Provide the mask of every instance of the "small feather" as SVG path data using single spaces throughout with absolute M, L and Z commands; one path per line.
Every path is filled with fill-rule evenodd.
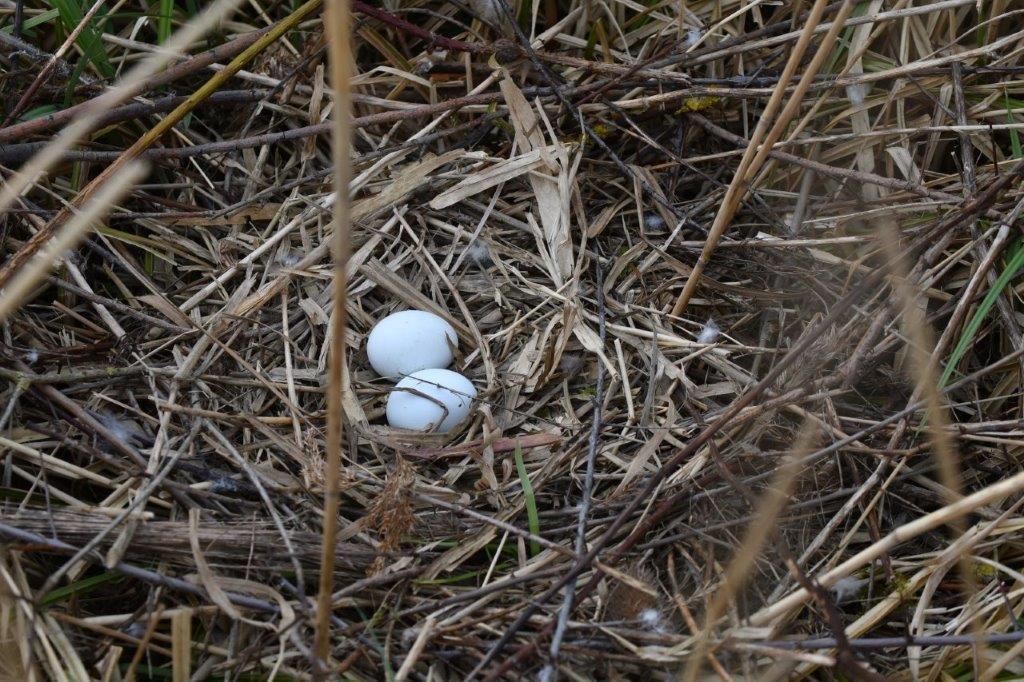
M 700 332 L 697 338 L 697 342 L 703 344 L 710 344 L 715 343 L 721 333 L 721 329 L 715 322 L 713 319 L 709 318 L 707 322 Z

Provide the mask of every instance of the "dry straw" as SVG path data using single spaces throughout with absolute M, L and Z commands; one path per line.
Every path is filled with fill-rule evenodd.
M 0 116 L 0 235 L 8 258 L 0 265 L 0 663 L 22 679 L 516 679 L 817 679 L 998 679 L 1019 673 L 1024 425 L 1020 218 L 1024 169 L 1023 10 L 1007 0 L 597 3 L 569 0 L 447 2 L 153 3 L 145 17 L 126 6 L 89 2 L 76 9 L 26 0 L 0 16 L 0 65 L 8 106 Z M 460 337 L 452 368 L 473 380 L 479 399 L 465 427 L 446 436 L 389 430 L 383 413 L 391 383 L 372 372 L 363 349 L 374 322 L 409 307 L 443 316 Z

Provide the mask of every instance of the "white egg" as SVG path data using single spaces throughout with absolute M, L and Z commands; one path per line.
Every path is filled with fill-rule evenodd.
M 465 420 L 469 414 L 472 403 L 477 393 L 476 389 L 467 378 L 453 371 L 435 368 L 421 370 L 401 380 L 389 395 L 386 408 L 387 422 L 393 428 L 420 431 L 448 432 Z
M 457 345 L 457 335 L 451 324 L 435 314 L 417 310 L 406 310 L 389 315 L 374 326 L 367 341 L 367 351 L 370 364 L 379 375 L 390 378 L 401 378 L 423 369 L 446 368 L 453 360 L 452 348 Z

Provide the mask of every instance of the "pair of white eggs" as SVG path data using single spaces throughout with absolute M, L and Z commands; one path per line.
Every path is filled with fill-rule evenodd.
M 374 326 L 367 341 L 367 353 L 371 367 L 382 376 L 399 380 L 387 399 L 386 416 L 389 427 L 417 431 L 449 432 L 467 418 L 477 391 L 468 378 L 447 369 L 453 359 L 453 350 L 457 345 L 457 336 L 453 327 L 441 317 L 425 311 L 407 310 L 389 315 Z

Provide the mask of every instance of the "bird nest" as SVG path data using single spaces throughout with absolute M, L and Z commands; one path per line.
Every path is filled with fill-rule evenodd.
M 2 237 L 0 455 L 0 669 L 33 679 L 452 679 L 813 678 L 927 679 L 1021 675 L 1022 431 L 1020 278 L 1022 74 L 1019 10 L 1005 1 L 588 3 L 577 0 L 353 3 L 306 4 L 162 3 L 135 12 L 26 2 L 0 18 L 0 62 L 7 96 L 0 134 Z M 394 383 L 371 370 L 364 347 L 375 322 L 409 308 L 445 319 L 459 336 L 452 366 L 478 389 L 471 417 L 450 433 L 410 433 L 388 427 L 384 407 Z

